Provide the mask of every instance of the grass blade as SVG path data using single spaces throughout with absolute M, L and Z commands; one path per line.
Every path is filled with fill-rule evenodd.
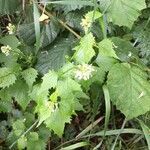
M 104 136 L 104 131 L 105 133 L 105 136 L 112 136 L 120 134 L 138 134 L 143 135 L 143 132 L 141 130 L 129 128 L 125 128 L 127 129 L 119 129 L 106 131 L 106 133 L 104 130 L 96 133 L 94 134 L 90 134 L 83 137 L 83 138 L 90 137 L 100 136 Z
M 111 150 L 115 150 L 115 147 L 117 143 L 117 139 L 118 140 L 120 135 L 123 131 L 124 128 L 127 121 L 126 118 L 123 123 L 119 133 L 118 133 L 114 143 L 112 146 Z
M 66 147 L 64 148 L 59 149 L 61 150 L 73 150 L 78 148 L 83 147 L 89 144 L 86 142 L 80 142 Z
M 36 41 L 36 55 L 40 47 L 40 25 L 39 18 L 40 16 L 38 8 L 37 3 L 34 2 L 33 4 L 33 8 L 34 22 L 35 29 Z
M 110 98 L 108 89 L 106 85 L 105 86 L 104 84 L 103 89 L 105 100 L 105 123 L 104 132 L 105 130 L 104 135 L 105 137 L 105 131 L 106 132 L 109 122 L 111 109 Z
M 88 132 L 95 126 L 104 118 L 102 117 L 100 117 L 100 118 L 95 121 L 95 122 L 91 124 L 87 127 L 80 133 L 76 136 L 76 138 L 80 138 L 86 134 Z
M 146 139 L 148 145 L 148 149 L 150 150 L 150 129 L 145 125 L 143 121 L 139 120 L 139 122 L 141 126 Z

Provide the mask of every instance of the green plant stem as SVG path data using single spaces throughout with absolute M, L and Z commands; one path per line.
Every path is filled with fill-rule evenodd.
M 12 148 L 17 142 L 21 136 L 25 136 L 29 131 L 33 129 L 38 122 L 40 120 L 36 120 L 30 127 L 17 138 L 9 147 L 9 149 L 13 149 Z

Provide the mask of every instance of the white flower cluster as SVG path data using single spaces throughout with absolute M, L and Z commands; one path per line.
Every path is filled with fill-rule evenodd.
M 10 23 L 9 23 L 7 27 L 6 27 L 8 31 L 9 34 L 14 34 L 16 27 Z
M 8 45 L 6 46 L 2 46 L 1 49 L 2 53 L 3 53 L 7 56 L 8 56 L 11 50 L 12 50 L 10 46 Z
M 92 23 L 89 17 L 85 16 L 84 20 L 83 18 L 82 21 L 80 24 L 83 28 L 86 33 L 90 27 L 91 27 Z
M 84 64 L 82 65 L 78 65 L 76 70 L 75 71 L 75 78 L 79 79 L 77 80 L 83 80 L 81 79 L 85 80 L 88 80 L 91 76 L 92 78 L 92 74 L 95 70 L 93 66 L 92 65 Z

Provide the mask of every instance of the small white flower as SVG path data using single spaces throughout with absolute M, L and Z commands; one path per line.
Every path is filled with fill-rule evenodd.
M 45 20 L 50 19 L 48 18 L 50 17 L 45 14 L 43 12 L 39 19 L 40 23 L 41 22 Z
M 10 46 L 8 45 L 6 46 L 2 46 L 1 49 L 2 53 L 3 53 L 7 56 L 8 56 L 11 50 L 12 50 Z
M 14 34 L 16 27 L 10 23 L 9 23 L 7 27 L 6 27 L 8 31 L 9 34 Z
M 82 65 L 78 65 L 76 70 L 75 71 L 75 78 L 79 79 L 77 80 L 83 80 L 81 79 L 85 80 L 88 80 L 91 76 L 92 78 L 92 74 L 95 70 L 92 65 L 84 64 Z

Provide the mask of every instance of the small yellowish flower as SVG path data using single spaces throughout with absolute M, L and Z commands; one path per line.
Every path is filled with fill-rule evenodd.
M 14 24 L 13 26 L 10 22 L 7 27 L 6 27 L 8 31 L 9 34 L 14 34 L 16 28 Z
M 12 50 L 10 46 L 8 45 L 6 46 L 2 46 L 1 49 L 2 53 L 3 53 L 7 56 L 8 56 L 11 50 Z
M 89 21 L 88 18 L 84 18 L 83 20 L 82 18 L 81 26 L 89 28 L 91 25 L 90 19 Z
M 88 80 L 91 76 L 92 78 L 92 74 L 95 70 L 93 66 L 92 65 L 84 64 L 82 65 L 78 65 L 76 70 L 75 71 L 75 78 L 79 79 L 77 80 L 83 80 L 81 79 L 85 80 Z
M 86 33 L 90 27 L 91 27 L 92 23 L 90 19 L 91 18 L 85 17 L 86 18 L 82 19 L 82 22 L 80 24 L 83 28 Z
M 55 112 L 55 111 L 58 107 L 58 103 L 55 102 L 55 103 L 51 101 L 48 101 L 47 104 L 48 108 L 52 111 L 50 112 Z
M 45 14 L 43 12 L 39 19 L 40 22 L 44 21 L 48 19 L 50 19 L 48 18 L 50 17 Z

